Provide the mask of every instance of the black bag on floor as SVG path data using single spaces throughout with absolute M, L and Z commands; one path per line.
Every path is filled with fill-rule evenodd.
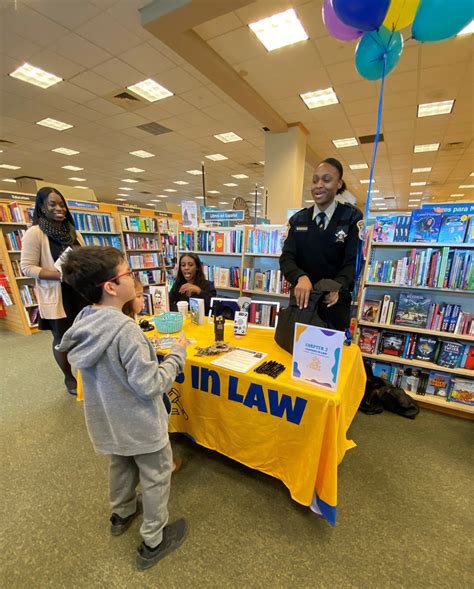
M 415 401 L 402 389 L 393 385 L 382 378 L 373 376 L 371 366 L 366 364 L 367 379 L 365 392 L 359 408 L 363 412 L 370 415 L 380 413 L 385 409 L 407 418 L 414 419 L 419 412 L 419 409 Z

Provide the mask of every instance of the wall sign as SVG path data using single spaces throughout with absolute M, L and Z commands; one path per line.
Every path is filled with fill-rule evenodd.
M 222 211 L 204 210 L 204 221 L 243 221 L 245 217 L 245 210 L 232 210 Z
M 67 203 L 71 208 L 77 208 L 94 210 L 98 210 L 99 208 L 99 203 L 95 202 L 85 201 L 69 200 L 68 198 Z
M 140 213 L 140 209 L 138 208 L 123 206 L 119 205 L 118 207 L 117 205 L 117 211 L 133 213 Z
M 8 192 L 0 192 L 0 199 L 8 199 L 20 201 L 28 201 L 32 202 L 35 201 L 35 195 L 19 194 Z

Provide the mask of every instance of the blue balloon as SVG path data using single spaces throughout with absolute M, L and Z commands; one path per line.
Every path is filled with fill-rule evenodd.
M 384 60 L 386 61 L 385 76 L 395 67 L 399 60 L 403 49 L 403 39 L 399 31 L 392 32 L 383 26 L 378 30 L 364 33 L 357 46 L 355 54 L 355 63 L 358 73 L 363 77 L 369 80 L 377 80 L 382 78 L 383 72 Z
M 390 0 L 333 0 L 333 8 L 340 20 L 347 25 L 363 31 L 372 31 L 379 28 L 382 24 L 385 18 L 390 4 Z
M 473 0 L 457 0 L 454 2 L 451 0 L 421 0 L 412 27 L 412 34 L 413 38 L 421 42 L 434 42 L 443 40 L 454 36 L 462 30 L 474 17 L 474 4 Z

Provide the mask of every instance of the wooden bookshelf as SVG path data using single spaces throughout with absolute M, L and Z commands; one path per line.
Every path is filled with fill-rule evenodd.
M 449 332 L 437 331 L 427 329 L 410 327 L 393 324 L 385 324 L 359 320 L 358 324 L 362 326 L 371 327 L 382 329 L 387 329 L 391 331 L 400 331 L 410 333 L 412 333 L 415 328 L 417 334 L 430 335 L 434 337 L 447 338 L 470 342 L 473 342 L 473 337 L 469 335 L 458 334 Z
M 368 358 L 382 362 L 402 364 L 408 366 L 422 368 L 429 371 L 433 370 L 465 377 L 474 377 L 474 374 L 472 370 L 460 368 L 449 368 L 440 366 L 431 362 L 427 362 L 418 360 L 404 358 L 388 354 L 376 354 L 362 353 L 362 357 Z
M 469 295 L 474 295 L 474 291 L 471 290 L 455 289 L 436 287 L 417 286 L 413 286 L 398 284 L 387 283 L 373 282 L 366 282 L 365 286 L 379 287 L 384 288 L 394 288 L 412 290 L 420 290 L 431 291 Z
M 460 414 L 467 414 L 469 419 L 474 419 L 474 407 L 456 402 L 450 402 L 445 398 L 428 394 L 422 395 L 409 391 L 405 392 L 420 405 L 426 408 L 435 408 L 443 412 L 455 415 Z
M 242 253 L 234 253 L 218 252 L 198 251 L 184 250 L 180 250 L 180 254 L 193 253 L 198 255 L 207 256 L 218 256 L 233 257 L 231 256 L 238 257 L 242 257 Z
M 474 244 L 461 242 L 451 243 L 425 242 L 373 242 L 374 245 L 379 248 L 403 248 L 407 249 L 422 248 L 430 248 L 434 249 L 438 248 L 447 247 L 458 249 L 474 249 Z

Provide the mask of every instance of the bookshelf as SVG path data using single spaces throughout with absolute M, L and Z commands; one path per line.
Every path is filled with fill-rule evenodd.
M 474 280 L 473 276 L 474 244 L 469 242 L 448 243 L 430 242 L 380 242 L 370 239 L 361 284 L 357 339 L 365 361 L 370 364 L 376 375 L 385 370 L 384 378 L 401 387 L 424 407 L 474 419 L 474 406 L 452 400 L 452 391 L 472 386 L 474 375 L 471 356 L 474 351 Z M 444 385 L 437 388 L 432 384 L 438 379 Z

